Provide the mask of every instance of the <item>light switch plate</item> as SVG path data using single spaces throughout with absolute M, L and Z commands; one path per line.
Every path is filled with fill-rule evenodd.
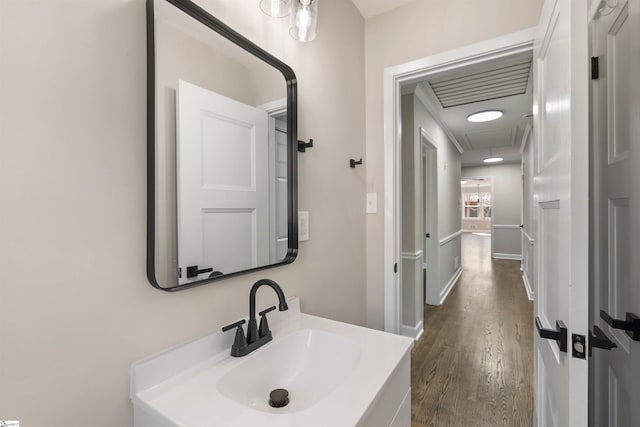
M 377 213 L 377 193 L 367 193 L 366 208 L 366 213 Z
M 309 241 L 309 211 L 298 211 L 298 241 Z

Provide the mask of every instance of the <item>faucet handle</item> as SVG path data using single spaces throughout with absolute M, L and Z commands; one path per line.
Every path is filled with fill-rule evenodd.
M 272 306 L 258 313 L 261 317 L 259 326 L 258 335 L 261 338 L 265 336 L 270 334 L 270 330 L 269 328 L 267 319 L 266 314 L 276 309 L 276 306 Z
M 234 328 L 239 327 L 245 323 L 246 323 L 246 320 L 244 319 L 228 325 L 222 328 L 222 331 L 225 332 Z
M 231 356 L 236 357 L 240 357 L 244 355 L 244 351 L 247 346 L 247 342 L 242 325 L 247 321 L 243 319 L 243 320 L 234 323 L 226 326 L 222 328 L 222 331 L 225 332 L 237 327 L 235 336 L 234 341 L 231 348 Z
M 258 313 L 261 316 L 263 316 L 272 311 L 276 309 L 276 306 L 274 305 Z

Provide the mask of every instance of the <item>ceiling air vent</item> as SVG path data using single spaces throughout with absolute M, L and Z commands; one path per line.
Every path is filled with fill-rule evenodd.
M 516 95 L 521 95 L 526 93 L 532 62 L 530 57 L 511 64 L 497 64 L 480 72 L 476 71 L 453 77 L 445 77 L 428 82 L 443 108 L 451 107 L 511 96 Z

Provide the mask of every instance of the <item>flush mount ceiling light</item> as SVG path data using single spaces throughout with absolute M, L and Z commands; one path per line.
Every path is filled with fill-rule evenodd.
M 289 32 L 292 38 L 301 42 L 308 42 L 314 40 L 316 36 L 316 31 L 318 11 L 318 0 L 292 0 L 293 2 L 291 9 Z
M 485 122 L 495 120 L 503 116 L 503 112 L 499 110 L 489 110 L 487 111 L 483 111 L 474 113 L 468 116 L 467 119 L 470 122 Z
M 488 157 L 483 159 L 483 162 L 486 163 L 495 163 L 503 161 L 504 159 L 503 157 L 495 156 L 493 157 Z
M 288 16 L 290 12 L 290 0 L 260 0 L 259 5 L 262 11 L 269 16 L 276 18 L 280 18 Z

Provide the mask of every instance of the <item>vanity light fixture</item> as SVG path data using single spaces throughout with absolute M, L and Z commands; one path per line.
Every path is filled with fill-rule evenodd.
M 260 0 L 259 5 L 261 10 L 270 17 L 279 18 L 290 16 L 289 33 L 292 38 L 301 42 L 306 42 L 314 40 L 316 36 L 316 32 L 319 0 Z
M 468 116 L 467 119 L 470 122 L 478 123 L 481 122 L 486 122 L 490 121 L 495 120 L 503 116 L 503 112 L 499 110 L 488 110 L 486 111 L 482 111 L 474 113 Z
M 292 0 L 289 30 L 291 37 L 301 42 L 306 42 L 314 40 L 316 36 L 316 31 L 318 11 L 318 0 Z
M 260 0 L 259 5 L 261 10 L 270 17 L 279 18 L 285 17 L 289 15 L 290 11 L 290 0 Z

